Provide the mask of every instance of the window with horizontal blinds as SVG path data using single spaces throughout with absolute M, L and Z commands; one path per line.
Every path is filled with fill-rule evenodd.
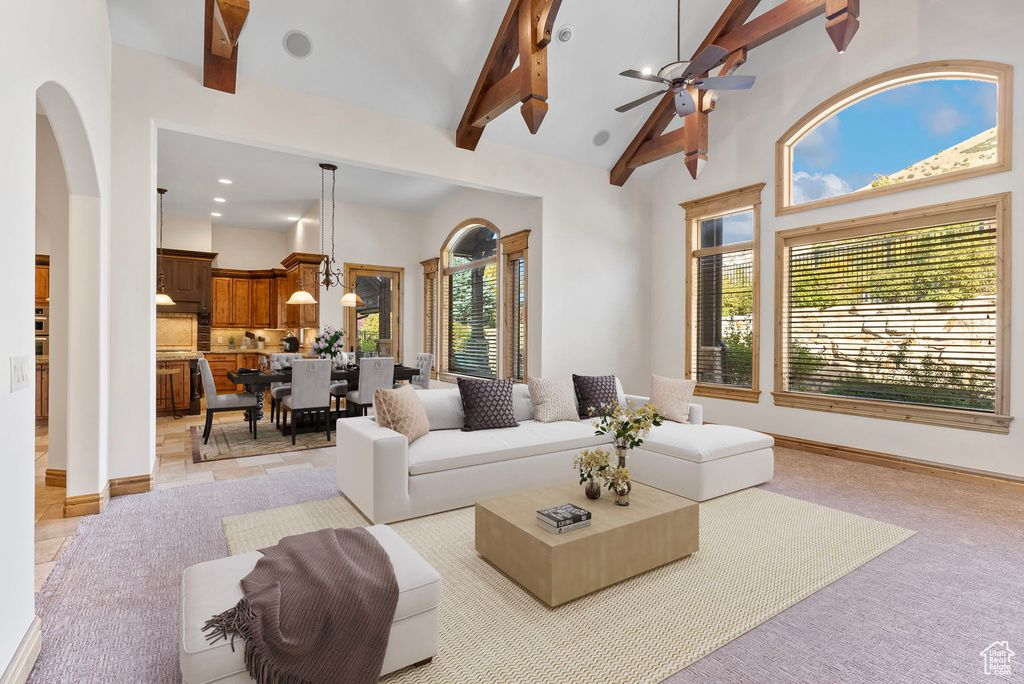
M 997 274 L 998 225 L 995 218 L 792 245 L 785 252 L 785 299 L 783 309 L 783 383 L 788 391 L 987 412 L 995 411 L 997 392 L 998 279 Z
M 526 266 L 525 257 L 506 259 L 507 285 L 508 289 L 506 297 L 507 315 L 507 340 L 506 355 L 508 367 L 508 377 L 520 381 L 525 380 L 526 322 Z
M 754 253 L 751 248 L 738 251 L 696 257 L 696 283 L 694 365 L 696 379 L 700 382 L 745 387 L 752 387 L 753 345 L 752 341 L 753 285 L 753 269 Z
M 437 290 L 437 272 L 435 263 L 432 271 L 424 273 L 424 313 L 423 348 L 424 352 L 434 355 L 436 362 L 437 348 L 436 342 L 438 297 Z
M 447 300 L 448 311 L 447 332 L 447 371 L 458 374 L 486 378 L 497 378 L 498 334 L 497 328 L 498 266 L 496 260 L 476 267 L 464 268 L 448 275 Z

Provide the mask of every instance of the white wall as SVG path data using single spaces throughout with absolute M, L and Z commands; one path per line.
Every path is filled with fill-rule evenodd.
M 758 182 L 765 182 L 761 220 L 761 306 L 760 385 L 762 391 L 759 404 L 704 399 L 707 421 L 736 424 L 779 434 L 873 450 L 913 459 L 1024 477 L 1024 426 L 1020 407 L 1024 397 L 1024 359 L 1012 361 L 1011 392 L 1018 417 L 1007 436 L 778 407 L 772 404 L 774 344 L 774 231 L 1006 191 L 1020 189 L 1024 171 L 1019 170 L 784 216 L 774 216 L 774 143 L 795 121 L 836 92 L 870 76 L 903 65 L 939 59 L 981 59 L 1017 64 L 1024 55 L 1019 29 L 1024 13 L 1019 4 L 1004 0 L 972 4 L 969 15 L 958 4 L 905 0 L 898 3 L 866 0 L 862 4 L 861 27 L 846 55 L 837 55 L 818 20 L 753 51 L 743 71 L 760 76 L 752 91 L 722 94 L 718 108 L 710 117 L 710 160 L 699 181 L 690 180 L 680 157 L 673 157 L 654 182 L 650 304 L 652 326 L 650 341 L 652 372 L 681 377 L 684 371 L 684 213 L 678 203 Z M 1013 319 L 1024 317 L 1024 277 L 1015 272 L 1013 287 Z M 1014 353 L 1023 350 L 1024 330 L 1015 325 L 1011 346 Z M 1013 262 L 1024 260 L 1024 240 L 1014 240 Z M 1016 95 L 1015 112 L 1024 111 L 1024 100 Z M 1020 135 L 1014 156 L 1022 160 Z
M 4 3 L 4 22 L 9 28 L 0 44 L 0 63 L 5 65 L 3 78 L 4 102 L 0 112 L 0 205 L 4 208 L 3 239 L 6 263 L 0 277 L 5 296 L 0 301 L 0 319 L 8 326 L 0 337 L 0 424 L 4 437 L 3 457 L 0 461 L 0 517 L 4 522 L 0 537 L 0 587 L 0 670 L 4 669 L 24 636 L 33 616 L 34 399 L 32 387 L 10 394 L 10 356 L 33 355 L 34 252 L 36 136 L 36 89 L 50 80 L 65 89 L 76 106 L 85 130 L 83 138 L 91 148 L 93 172 L 99 179 L 102 232 L 106 232 L 107 220 L 110 136 L 110 42 L 106 3 L 101 0 L 84 0 L 72 3 L 43 0 L 29 4 Z M 94 321 L 105 322 L 106 300 L 91 302 Z M 106 371 L 98 357 L 86 356 L 99 370 Z M 106 261 L 97 259 L 96 269 L 104 268 Z M 103 234 L 96 236 L 96 246 L 103 244 Z M 87 343 L 86 353 L 96 351 Z
M 36 115 L 36 144 L 37 156 L 36 179 L 35 232 L 35 253 L 49 255 L 51 251 L 51 233 L 59 235 L 67 232 L 68 210 L 68 187 L 58 144 L 50 122 L 45 115 Z
M 176 249 L 205 252 L 215 251 L 212 247 L 212 225 L 210 219 L 204 219 L 174 215 L 164 213 L 164 230 L 163 247 L 169 249 Z
M 212 229 L 212 246 L 211 251 L 218 254 L 213 267 L 229 269 L 256 270 L 281 268 L 281 260 L 290 253 L 287 248 L 287 233 L 215 225 Z
M 649 215 L 649 185 L 636 179 L 623 189 L 609 185 L 607 172 L 491 142 L 486 136 L 475 153 L 455 148 L 454 132 L 242 78 L 234 97 L 202 88 L 200 67 L 115 45 L 113 184 L 117 203 L 114 225 L 117 249 L 114 278 L 127 282 L 153 282 L 152 243 L 138 239 L 138 229 L 152 221 L 156 125 L 315 156 L 324 160 L 365 165 L 442 178 L 461 184 L 543 198 L 541 251 L 544 294 L 541 349 L 531 360 L 531 372 L 557 374 L 618 371 L 629 391 L 640 391 L 646 386 L 647 360 L 637 347 L 647 318 L 642 305 L 647 294 L 644 222 Z M 118 425 L 132 427 L 119 431 L 111 465 L 115 477 L 146 473 L 153 464 L 153 407 L 133 402 L 118 406 Z M 137 344 L 138 353 L 122 355 L 111 381 L 115 391 L 139 395 L 138 379 L 151 377 L 153 339 Z M 127 322 L 154 317 L 149 292 L 118 292 L 117 310 Z M 595 305 L 580 307 L 580 297 L 593 293 Z

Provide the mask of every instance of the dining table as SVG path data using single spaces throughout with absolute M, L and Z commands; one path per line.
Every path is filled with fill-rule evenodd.
M 257 420 L 262 420 L 265 416 L 263 411 L 264 403 L 264 395 L 267 388 L 274 383 L 290 383 L 292 378 L 291 369 L 253 372 L 243 372 L 239 370 L 227 371 L 227 377 L 233 384 L 242 386 L 246 392 L 256 397 L 257 401 Z M 358 389 L 359 369 L 358 365 L 352 365 L 346 368 L 336 368 L 332 370 L 331 377 L 333 382 L 348 381 L 349 390 Z M 408 381 L 420 373 L 419 369 L 402 365 L 394 365 L 394 381 Z

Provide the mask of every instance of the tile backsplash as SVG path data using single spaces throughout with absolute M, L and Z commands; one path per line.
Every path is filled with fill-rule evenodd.
M 158 351 L 195 351 L 197 347 L 197 320 L 195 314 L 181 313 L 158 313 L 156 323 L 156 347 Z
M 211 328 L 211 352 L 228 350 L 229 346 L 228 339 L 235 337 L 235 347 L 240 349 L 247 329 L 241 328 Z M 248 329 L 257 337 L 265 337 L 265 350 L 279 351 L 281 347 L 281 340 L 285 335 L 287 331 L 276 329 Z M 316 330 L 310 329 L 302 331 L 298 329 L 292 331 L 300 338 L 304 347 L 308 347 L 316 333 Z M 252 348 L 257 348 L 254 343 Z

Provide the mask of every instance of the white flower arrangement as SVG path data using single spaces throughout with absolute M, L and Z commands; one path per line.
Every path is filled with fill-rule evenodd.
M 344 351 L 344 330 L 329 325 L 324 327 L 322 331 L 318 333 L 311 345 L 311 352 L 320 358 L 331 359 L 339 358 Z

